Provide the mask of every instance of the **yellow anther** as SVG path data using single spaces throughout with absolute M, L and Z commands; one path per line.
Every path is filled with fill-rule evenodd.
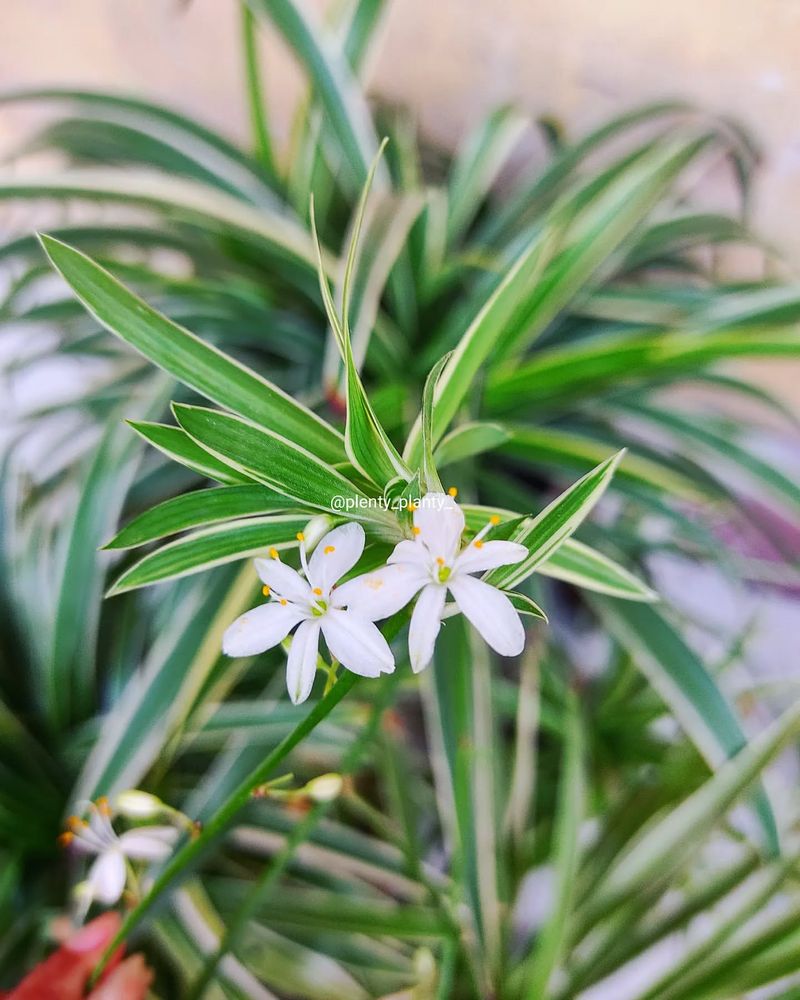
M 98 812 L 107 817 L 111 815 L 111 810 L 107 796 L 102 796 L 97 799 L 95 804 Z
M 478 548 L 479 549 L 483 547 L 483 541 L 479 539 L 476 539 L 473 543 L 474 547 Z
M 335 550 L 335 546 L 329 545 L 323 549 L 325 555 L 332 554 Z
M 501 523 L 501 519 L 500 516 L 496 515 L 492 515 L 490 518 L 490 524 L 495 525 L 495 526 Z
M 70 831 L 65 831 L 59 835 L 58 839 L 58 843 L 63 847 L 67 847 L 71 844 L 74 839 L 74 834 Z
M 321 596 L 323 592 L 321 588 L 317 587 L 315 587 L 312 592 L 316 595 Z
M 288 603 L 286 599 L 282 598 L 281 598 L 279 604 L 280 602 L 281 606 L 286 606 Z
M 263 596 L 268 597 L 270 596 L 271 591 L 269 586 L 265 584 L 262 588 L 262 592 Z
M 421 528 L 414 526 L 412 529 L 414 535 L 417 536 L 421 533 Z
M 304 533 L 301 531 L 302 532 L 297 532 L 296 537 L 299 542 L 303 542 L 305 539 Z
M 269 551 L 269 557 L 275 560 L 279 560 L 279 554 L 277 550 L 273 546 Z
M 454 498 L 458 495 L 458 491 L 457 487 L 453 486 L 448 489 L 448 495 Z
M 437 556 L 436 561 L 438 565 L 443 566 L 445 562 L 445 561 L 442 557 L 438 557 Z
M 418 502 L 414 500 L 409 500 L 407 503 L 407 509 L 411 511 L 417 510 L 419 506 Z
M 86 827 L 86 822 L 77 816 L 73 815 L 68 818 L 67 825 L 72 831 L 76 832 Z

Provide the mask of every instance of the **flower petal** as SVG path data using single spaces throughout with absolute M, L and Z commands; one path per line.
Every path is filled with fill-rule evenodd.
M 277 599 L 246 612 L 234 621 L 224 633 L 222 643 L 223 652 L 229 656 L 236 657 L 251 656 L 265 651 L 278 644 L 305 615 L 304 611 L 290 602 L 283 606 Z
M 406 605 L 429 579 L 427 572 L 418 566 L 405 562 L 394 565 L 388 565 L 374 571 L 355 578 L 343 584 L 333 592 L 332 598 L 336 606 L 341 607 L 346 606 L 360 617 L 370 621 L 380 620 L 394 614 Z
M 174 845 L 178 838 L 179 832 L 175 827 L 161 825 L 145 827 L 130 830 L 122 834 L 119 838 L 119 846 L 127 857 L 134 860 L 159 861 L 166 859 L 172 852 Z
M 302 623 L 294 634 L 288 656 L 286 680 L 291 701 L 295 704 L 300 704 L 307 699 L 312 689 L 316 673 L 320 626 L 319 620 L 307 620 Z
M 255 566 L 260 578 L 270 589 L 274 591 L 276 596 L 284 598 L 293 603 L 310 604 L 312 598 L 310 585 L 294 568 L 283 563 L 278 559 L 260 559 L 255 559 Z
M 126 869 L 124 857 L 121 850 L 115 847 L 99 855 L 89 870 L 87 881 L 91 887 L 92 898 L 105 905 L 113 905 L 119 900 L 125 887 L 126 879 Z
M 480 572 L 498 567 L 518 563 L 528 556 L 526 547 L 518 543 L 500 540 L 495 540 L 482 543 L 476 546 L 473 542 L 461 552 L 457 558 L 453 567 L 453 572 L 464 573 L 471 573 Z
M 502 656 L 513 656 L 521 653 L 525 643 L 525 632 L 520 617 L 507 597 L 495 587 L 473 577 L 459 574 L 448 582 L 448 586 L 461 611 L 478 631 L 490 647 Z
M 424 669 L 432 658 L 436 639 L 439 633 L 446 595 L 446 587 L 436 584 L 428 584 L 421 592 L 411 617 L 409 632 L 409 653 L 412 670 L 416 673 Z
M 309 559 L 308 572 L 312 586 L 320 588 L 326 597 L 334 584 L 355 566 L 364 550 L 365 536 L 363 527 L 357 523 L 346 523 L 334 529 L 322 538 Z
M 398 543 L 388 558 L 388 564 L 409 563 L 427 571 L 434 561 L 428 548 L 420 541 L 406 539 Z
M 419 536 L 434 558 L 442 558 L 446 564 L 451 565 L 458 552 L 465 523 L 463 512 L 454 499 L 446 493 L 432 492 L 422 497 L 413 517 L 415 528 L 419 529 Z
M 375 677 L 384 672 L 389 673 L 393 672 L 395 666 L 393 654 L 386 640 L 374 624 L 351 611 L 332 609 L 320 619 L 323 634 L 330 651 L 347 669 L 362 676 Z

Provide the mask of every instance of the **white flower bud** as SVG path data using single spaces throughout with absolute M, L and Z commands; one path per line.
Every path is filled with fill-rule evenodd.
M 131 820 L 145 820 L 154 818 L 162 814 L 165 808 L 164 803 L 154 795 L 137 789 L 130 789 L 119 794 L 115 801 L 115 808 L 118 813 Z
M 328 773 L 319 776 L 313 779 L 304 787 L 303 792 L 316 802 L 327 802 L 332 801 L 340 795 L 343 787 L 343 779 L 341 775 L 336 773 Z
M 304 528 L 303 533 L 305 540 L 307 551 L 311 553 L 321 539 L 331 528 L 332 519 L 328 515 L 321 514 L 312 518 Z

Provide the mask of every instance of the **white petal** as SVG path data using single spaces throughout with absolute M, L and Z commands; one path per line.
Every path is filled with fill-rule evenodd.
M 507 597 L 495 587 L 473 577 L 459 575 L 450 580 L 448 585 L 461 611 L 478 631 L 490 647 L 500 654 L 506 656 L 518 655 L 522 651 L 525 641 L 524 628 L 518 614 Z
M 446 587 L 436 584 L 429 584 L 421 592 L 411 617 L 409 632 L 409 655 L 413 672 L 419 672 L 426 667 L 432 658 L 436 639 L 439 633 L 446 594 Z
M 429 493 L 422 497 L 413 517 L 414 526 L 419 529 L 419 538 L 426 546 L 434 558 L 442 558 L 446 564 L 451 565 L 459 550 L 461 537 L 465 524 L 463 512 L 452 497 L 444 493 Z
M 276 599 L 247 612 L 234 621 L 224 633 L 222 643 L 223 652 L 229 656 L 236 657 L 251 656 L 266 651 L 279 643 L 304 616 L 304 611 L 291 603 L 282 606 Z
M 168 826 L 152 826 L 129 830 L 122 834 L 119 839 L 120 847 L 126 856 L 134 860 L 157 861 L 166 859 L 172 852 L 173 847 L 178 838 L 179 832 L 176 828 Z
M 109 818 L 96 805 L 91 803 L 88 813 L 88 817 L 89 828 L 95 835 L 98 839 L 100 843 L 107 846 L 116 842 L 117 838 Z
M 278 559 L 255 559 L 255 565 L 260 579 L 274 591 L 276 596 L 284 598 L 291 602 L 302 604 L 311 603 L 311 587 L 301 575 L 293 568 L 283 563 Z
M 391 564 L 409 563 L 427 571 L 434 561 L 429 550 L 421 541 L 403 540 L 396 545 L 387 562 Z
M 105 905 L 112 905 L 118 901 L 124 889 L 126 881 L 126 869 L 123 853 L 117 848 L 113 848 L 100 855 L 90 868 L 87 880 L 91 887 L 93 898 Z
M 336 528 L 322 538 L 309 559 L 309 578 L 313 586 L 319 587 L 326 596 L 333 585 L 355 566 L 364 550 L 365 536 L 363 527 L 356 523 L 347 523 Z
M 429 578 L 427 572 L 415 565 L 405 562 L 394 565 L 384 566 L 374 571 L 355 578 L 343 584 L 334 591 L 332 597 L 336 606 L 346 606 L 362 618 L 373 621 L 389 617 L 407 605 Z
M 320 627 L 319 620 L 307 620 L 300 625 L 293 637 L 287 661 L 287 688 L 293 704 L 300 704 L 307 699 L 312 689 L 316 671 Z
M 508 541 L 496 540 L 482 543 L 479 547 L 472 543 L 460 553 L 453 567 L 454 572 L 465 573 L 474 573 L 520 562 L 527 556 L 528 550 L 521 544 Z
M 375 677 L 384 672 L 391 673 L 394 669 L 394 658 L 388 643 L 374 624 L 350 611 L 331 609 L 321 620 L 322 632 L 331 653 L 337 659 L 348 669 L 362 676 Z

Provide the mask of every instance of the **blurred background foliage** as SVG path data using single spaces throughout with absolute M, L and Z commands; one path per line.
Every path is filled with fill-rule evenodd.
M 535 626 L 521 663 L 494 663 L 455 622 L 445 630 L 434 667 L 418 681 L 401 665 L 397 686 L 363 685 L 292 756 L 297 781 L 335 770 L 352 775 L 337 803 L 303 812 L 255 801 L 221 848 L 155 915 L 142 938 L 162 996 L 186 996 L 226 925 L 238 927 L 207 995 L 242 997 L 538 997 L 735 998 L 775 982 L 788 999 L 799 962 L 794 760 L 775 774 L 757 827 L 750 809 L 732 809 L 798 731 L 796 708 L 745 746 L 746 737 L 794 699 L 795 680 L 777 669 L 767 684 L 746 670 L 747 617 L 730 633 L 709 636 L 702 586 L 708 579 L 734 581 L 736 594 L 797 591 L 799 485 L 770 441 L 797 441 L 796 417 L 753 381 L 736 358 L 798 358 L 800 290 L 775 252 L 748 229 L 746 210 L 759 154 L 742 128 L 678 101 L 638 107 L 582 137 L 500 106 L 453 153 L 428 144 L 402 106 L 370 105 L 359 82 L 384 2 L 352 0 L 319 25 L 293 0 L 253 0 L 242 10 L 242 39 L 252 142 L 246 150 L 173 109 L 115 93 L 49 89 L 2 94 L 2 103 L 42 102 L 53 114 L 0 175 L 0 198 L 14 209 L 1 249 L 5 372 L 19 405 L 4 449 L 0 653 L 0 984 L 8 985 L 47 949 L 49 919 L 64 909 L 75 873 L 55 844 L 65 814 L 86 798 L 142 785 L 201 821 L 303 715 L 285 701 L 280 651 L 247 663 L 220 658 L 220 633 L 258 592 L 247 558 L 263 542 L 222 524 L 213 558 L 192 556 L 202 515 L 141 580 L 158 584 L 102 599 L 109 580 L 137 561 L 128 551 L 97 552 L 121 524 L 155 504 L 229 478 L 167 429 L 167 400 L 198 398 L 103 330 L 51 272 L 32 230 L 43 229 L 88 252 L 160 311 L 267 376 L 336 423 L 343 416 L 342 374 L 319 296 L 308 214 L 311 193 L 334 284 L 357 198 L 382 135 L 390 139 L 370 205 L 351 307 L 354 350 L 375 408 L 399 448 L 411 429 L 429 368 L 457 343 L 510 272 L 527 265 L 527 281 L 503 317 L 503 330 L 436 457 L 468 501 L 536 512 L 569 483 L 624 445 L 630 451 L 582 540 L 651 581 L 665 558 L 698 571 L 683 605 L 619 602 L 616 577 L 580 594 L 581 563 L 537 580 L 532 595 L 550 613 L 551 627 Z M 277 31 L 308 75 L 288 149 L 275 149 L 253 40 L 263 21 Z M 742 211 L 726 216 L 704 207 L 697 184 L 722 164 L 737 184 Z M 715 249 L 730 244 L 755 247 L 751 279 L 727 281 Z M 546 168 L 534 171 L 515 155 L 524 133 L 540 128 L 551 150 Z M 31 154 L 45 154 L 46 169 L 27 167 Z

